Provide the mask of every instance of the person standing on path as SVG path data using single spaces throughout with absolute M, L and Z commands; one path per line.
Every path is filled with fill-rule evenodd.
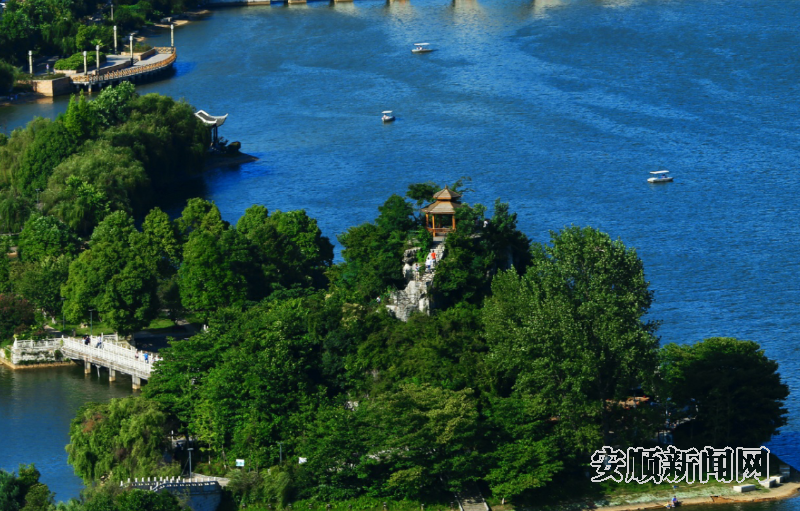
M 436 255 L 435 250 L 432 250 L 431 253 L 431 265 L 432 269 L 435 269 L 436 263 Z

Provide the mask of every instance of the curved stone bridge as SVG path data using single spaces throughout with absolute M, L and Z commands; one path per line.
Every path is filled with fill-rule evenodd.
M 126 344 L 118 344 L 116 336 L 93 336 L 87 346 L 83 340 L 65 336 L 61 341 L 61 350 L 64 356 L 76 361 L 83 361 L 85 366 L 85 372 L 90 373 L 92 364 L 101 367 L 109 369 L 109 381 L 115 381 L 117 372 L 131 375 L 133 388 L 137 389 L 141 387 L 141 380 L 149 380 L 153 367 L 152 361 L 145 362 L 143 356 L 136 357 L 137 350 Z

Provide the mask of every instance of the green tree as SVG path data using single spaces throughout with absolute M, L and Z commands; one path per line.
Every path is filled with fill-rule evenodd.
M 62 119 L 65 127 L 77 145 L 95 136 L 97 132 L 97 118 L 94 110 L 81 91 L 80 96 L 71 96 L 68 107 Z
M 166 492 L 156 493 L 137 489 L 133 489 L 122 493 L 117 497 L 116 502 L 118 511 L 182 511 L 183 509 L 176 497 L 170 493 Z
M 330 267 L 333 257 L 333 247 L 328 238 L 323 236 L 315 220 L 307 216 L 305 211 L 274 212 L 270 217 L 265 207 L 256 205 L 248 208 L 237 223 L 236 230 L 250 242 L 254 250 L 255 264 L 260 268 L 260 278 L 263 282 L 256 287 L 264 292 L 259 297 L 257 293 L 251 293 L 255 299 L 268 295 L 276 289 L 297 287 L 322 287 L 326 282 L 324 272 Z
M 16 481 L 16 477 L 14 473 L 7 472 L 3 470 L 0 470 L 0 509 L 11 511 L 17 511 L 19 508 L 19 495 L 20 491 Z
M 427 385 L 406 384 L 396 391 L 379 396 L 373 401 L 359 404 L 358 412 L 364 414 L 370 438 L 367 443 L 374 449 L 363 459 L 359 470 L 363 479 L 381 481 L 381 492 L 400 498 L 421 498 L 437 494 L 444 483 L 449 491 L 461 491 L 479 477 L 480 456 L 477 448 L 480 438 L 477 405 L 473 389 L 466 389 L 456 392 Z
M 155 187 L 162 187 L 188 175 L 202 173 L 210 139 L 210 131 L 194 114 L 196 110 L 184 102 L 177 102 L 169 97 L 156 94 L 148 94 L 130 99 L 130 114 L 127 121 L 109 128 L 103 134 L 103 138 L 110 142 L 112 146 L 128 148 L 132 150 L 136 159 L 142 164 L 147 175 Z
M 0 293 L 6 293 L 12 290 L 12 284 L 10 274 L 11 264 L 8 255 L 10 251 L 10 248 L 7 241 L 0 239 Z
M 65 298 L 64 312 L 71 322 L 85 319 L 90 308 L 94 308 L 114 330 L 125 334 L 134 332 L 146 326 L 156 317 L 158 309 L 157 291 L 158 285 L 156 262 L 148 257 L 149 251 L 146 238 L 135 229 L 132 218 L 122 211 L 109 214 L 97 227 L 92 235 L 89 250 L 84 251 L 70 266 L 68 280 L 62 288 L 62 294 Z
M 48 182 L 48 188 L 42 196 L 45 211 L 60 218 L 67 223 L 80 225 L 84 234 L 89 234 L 92 228 L 103 219 L 106 212 L 120 210 L 132 213 L 142 210 L 149 200 L 150 182 L 141 164 L 135 160 L 133 153 L 130 149 L 113 147 L 104 141 L 86 143 L 81 152 L 72 156 L 60 164 L 54 171 Z
M 12 65 L 4 61 L 0 60 L 0 93 L 9 92 L 12 88 L 14 84 L 17 72 L 17 69 Z
M 132 101 L 138 96 L 135 91 L 135 86 L 130 82 L 123 81 L 118 86 L 105 88 L 91 104 L 92 107 L 98 119 L 102 126 L 107 127 L 114 126 L 128 120 L 132 107 Z
M 223 231 L 230 227 L 228 223 L 222 220 L 220 211 L 214 203 L 200 198 L 193 198 L 188 200 L 185 208 L 183 209 L 182 214 L 176 221 L 179 233 L 183 236 L 184 240 L 188 239 L 189 235 L 196 230 L 204 230 L 216 236 L 221 236 Z
M 54 168 L 78 149 L 78 145 L 70 132 L 60 120 L 39 123 L 34 132 L 34 142 L 28 146 L 22 154 L 19 163 L 19 167 L 14 176 L 14 183 L 17 188 L 29 197 L 35 196 L 37 189 L 42 190 L 46 189 L 47 181 Z
M 159 258 L 159 265 L 162 274 L 166 274 L 168 268 L 177 268 L 181 259 L 181 248 L 180 236 L 176 224 L 161 209 L 156 207 L 146 216 L 142 225 L 142 232 L 147 239 L 148 243 L 156 247 L 156 252 Z
M 25 496 L 25 504 L 20 511 L 50 511 L 54 503 L 54 495 L 45 484 L 37 483 L 29 489 Z
M 652 301 L 652 294 L 644 277 L 643 266 L 635 251 L 595 229 L 572 227 L 551 235 L 552 245 L 534 249 L 532 265 L 522 277 L 513 269 L 495 276 L 491 296 L 483 311 L 493 370 L 498 376 L 497 384 L 504 393 L 515 390 L 532 403 L 536 412 L 543 417 L 559 417 L 556 428 L 568 452 L 591 450 L 602 444 L 611 445 L 613 411 L 620 399 L 628 398 L 632 389 L 649 381 L 655 372 L 657 339 L 653 334 L 656 325 L 643 319 Z
M 93 228 L 103 220 L 110 211 L 108 197 L 94 186 L 77 176 L 72 175 L 66 178 L 63 189 L 59 191 L 54 199 L 47 198 L 47 211 L 81 235 L 89 235 Z
M 182 303 L 187 309 L 209 313 L 220 308 L 232 306 L 242 307 L 246 298 L 247 284 L 243 275 L 236 272 L 229 254 L 229 245 L 224 241 L 232 241 L 231 237 L 226 236 L 224 240 L 205 230 L 198 230 L 191 233 L 184 248 L 183 263 L 178 272 L 180 293 Z
M 409 185 L 408 189 L 405 196 L 414 201 L 416 206 L 419 207 L 427 203 L 432 202 L 433 198 L 433 195 L 443 188 L 435 183 L 429 181 L 424 183 L 417 183 Z
M 11 272 L 14 291 L 31 302 L 52 317 L 58 317 L 62 309 L 61 294 L 61 287 L 67 282 L 69 269 L 73 256 L 65 254 L 59 257 L 50 256 L 38 261 L 17 264 Z
M 112 476 L 114 481 L 121 481 L 128 478 L 158 475 L 168 475 L 173 468 L 162 466 L 166 435 L 166 416 L 157 404 L 140 397 L 130 397 L 122 399 L 113 399 L 107 404 L 89 403 L 80 408 L 70 427 L 70 442 L 67 446 L 68 460 L 75 472 L 87 484 L 106 476 Z
M 19 194 L 12 190 L 8 190 L 4 193 L 0 192 L 0 230 L 7 233 L 18 233 L 23 227 L 25 222 L 28 218 L 33 207 L 33 201 Z
M 142 233 L 147 241 L 146 245 L 150 250 L 150 259 L 155 262 L 158 275 L 158 298 L 161 308 L 168 310 L 169 317 L 175 320 L 181 316 L 183 309 L 180 296 L 177 274 L 178 269 L 182 260 L 182 250 L 181 239 L 176 223 L 170 220 L 169 216 L 158 208 L 154 208 L 145 218 L 142 227 Z
M 695 415 L 691 428 L 692 436 L 689 440 L 695 446 L 763 446 L 787 421 L 784 403 L 789 394 L 789 389 L 781 380 L 777 362 L 768 358 L 757 342 L 718 337 L 707 339 L 693 345 L 682 345 L 670 344 L 662 348 L 659 355 L 665 387 L 664 394 L 672 399 L 676 409 L 689 408 L 689 415 Z
M 13 335 L 23 332 L 32 326 L 35 318 L 33 305 L 27 300 L 15 294 L 0 294 L 0 339 L 5 340 L 11 339 Z
M 494 497 L 511 498 L 522 496 L 551 482 L 554 476 L 562 471 L 564 463 L 555 438 L 550 433 L 549 424 L 527 400 L 516 395 L 508 398 L 492 398 L 487 431 L 491 432 L 492 447 L 487 454 L 489 470 L 485 477 Z
M 404 233 L 409 231 L 416 226 L 416 222 L 413 216 L 413 210 L 412 206 L 397 194 L 393 194 L 383 205 L 378 208 L 380 214 L 376 220 L 376 225 L 384 232 L 388 233 L 400 231 Z
M 55 258 L 64 254 L 73 255 L 78 251 L 79 241 L 72 230 L 64 223 L 53 217 L 34 214 L 25 224 L 19 236 L 18 247 L 19 256 L 22 260 L 36 262 L 49 258 Z

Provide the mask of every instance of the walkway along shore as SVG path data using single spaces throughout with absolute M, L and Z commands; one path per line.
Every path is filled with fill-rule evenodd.
M 797 496 L 800 489 L 800 482 L 796 478 L 793 481 L 782 484 L 778 487 L 748 493 L 722 496 L 708 496 L 688 498 L 680 500 L 680 507 L 693 505 L 728 504 L 751 502 L 762 502 L 787 499 Z M 605 511 L 631 511 L 655 509 L 666 509 L 666 500 L 662 501 L 654 501 L 643 503 L 635 503 L 612 506 L 596 507 L 586 507 L 583 509 L 599 509 Z

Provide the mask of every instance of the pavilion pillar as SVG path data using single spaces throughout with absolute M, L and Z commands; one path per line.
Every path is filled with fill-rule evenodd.
M 432 227 L 434 236 L 434 238 L 436 234 L 435 232 L 436 226 L 435 219 L 435 215 L 431 215 L 432 223 Z
M 455 231 L 456 227 L 455 219 L 455 215 L 452 215 L 452 230 Z

